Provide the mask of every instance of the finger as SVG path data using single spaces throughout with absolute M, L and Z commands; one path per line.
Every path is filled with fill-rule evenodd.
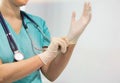
M 67 43 L 65 44 L 69 45 L 69 41 L 67 37 L 62 37 L 62 39 Z
M 57 39 L 56 38 L 52 38 L 51 41 L 51 42 L 48 48 L 46 49 L 48 50 L 56 52 L 59 50 L 57 50 L 58 48 L 58 43 L 56 41 Z
M 62 53 L 65 53 L 67 49 L 67 45 L 68 46 L 65 41 L 61 39 L 60 41 L 59 39 L 60 46 L 61 44 L 61 49 L 60 49 Z
M 89 22 L 91 20 L 92 16 L 91 12 L 89 15 Z
M 91 6 L 90 2 L 85 2 L 84 7 L 83 15 L 85 16 L 89 15 L 89 14 L 91 10 Z
M 92 9 L 90 1 L 88 4 L 89 11 L 90 13 Z
M 73 12 L 72 13 L 72 22 L 74 22 L 76 17 L 76 15 L 75 11 Z
M 90 2 L 85 2 L 87 3 L 86 8 L 85 12 L 86 10 L 86 15 L 88 15 L 90 10 L 90 5 L 89 7 Z
M 57 41 L 59 44 L 61 52 L 64 53 L 66 52 L 68 44 L 67 46 L 66 42 L 62 39 L 60 37 Z
M 87 3 L 85 1 L 84 5 L 83 14 L 85 14 L 86 13 L 86 9 Z

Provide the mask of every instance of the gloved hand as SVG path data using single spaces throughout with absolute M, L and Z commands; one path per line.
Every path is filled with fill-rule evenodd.
M 91 19 L 91 6 L 90 2 L 85 2 L 84 7 L 83 13 L 80 19 L 78 20 L 75 19 L 76 16 L 74 11 L 72 15 L 71 26 L 69 32 L 67 35 L 67 37 L 65 38 L 69 39 L 67 40 L 73 43 L 76 43 L 79 37 L 89 23 Z
M 66 41 L 62 38 L 53 38 L 47 50 L 44 52 L 38 55 L 45 65 L 46 64 L 50 62 L 57 56 L 59 52 L 64 53 L 67 51 L 68 44 L 67 41 Z

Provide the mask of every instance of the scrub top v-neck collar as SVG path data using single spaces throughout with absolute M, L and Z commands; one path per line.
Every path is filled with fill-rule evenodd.
M 21 34 L 24 27 L 23 24 L 22 24 L 20 28 L 19 33 L 16 32 L 11 25 L 6 19 L 5 21 L 10 31 L 11 32 L 13 32 L 11 33 L 17 36 L 19 36 Z

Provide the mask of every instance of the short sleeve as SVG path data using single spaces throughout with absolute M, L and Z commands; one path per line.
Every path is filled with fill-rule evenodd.
M 43 43 L 42 47 L 48 47 L 50 43 L 51 39 L 50 33 L 45 21 L 43 23 Z

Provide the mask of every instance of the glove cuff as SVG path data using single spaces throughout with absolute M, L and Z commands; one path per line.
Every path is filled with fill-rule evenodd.
M 44 64 L 46 65 L 50 62 L 57 56 L 58 52 L 48 50 L 38 55 Z

